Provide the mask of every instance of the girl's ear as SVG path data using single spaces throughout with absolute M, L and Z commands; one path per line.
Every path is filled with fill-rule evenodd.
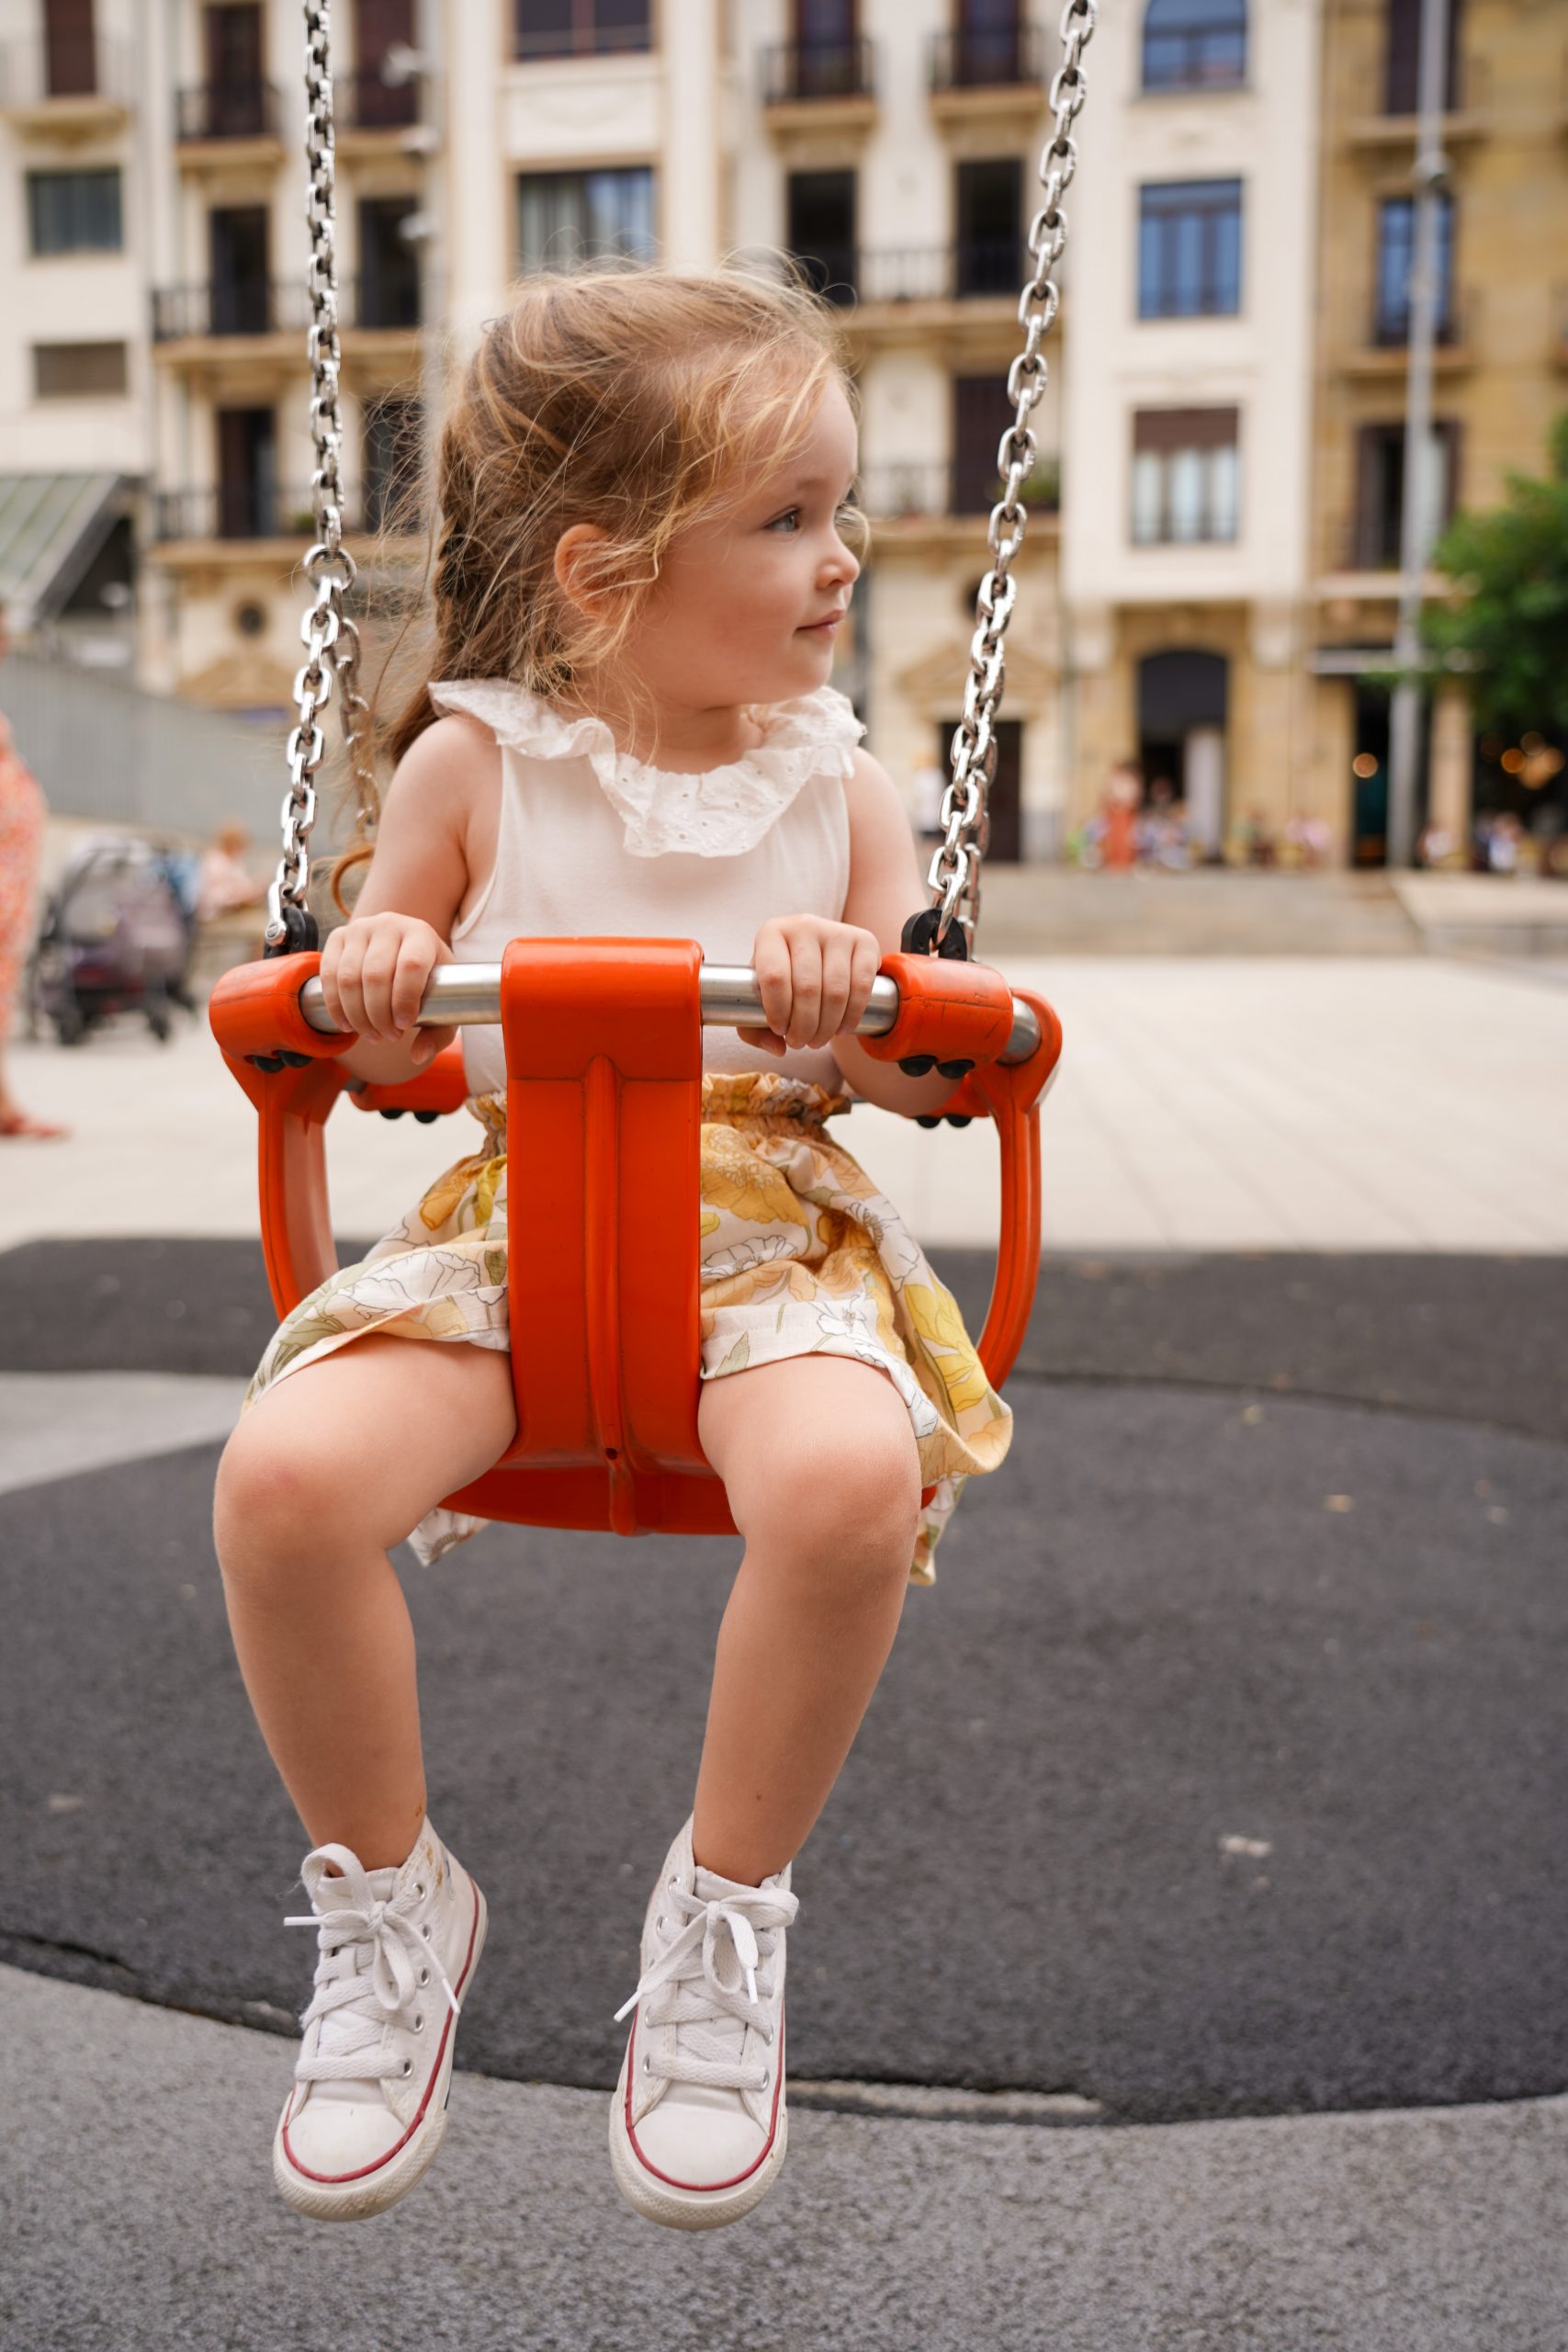
M 602 611 L 608 593 L 603 585 L 603 552 L 608 546 L 607 535 L 596 526 L 581 522 L 569 526 L 559 537 L 554 552 L 553 568 L 558 584 L 570 602 L 591 617 L 597 617 Z

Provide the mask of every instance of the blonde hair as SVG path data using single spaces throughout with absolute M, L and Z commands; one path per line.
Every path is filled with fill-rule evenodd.
M 489 325 L 465 371 L 441 433 L 432 626 L 412 655 L 419 683 L 389 720 L 371 712 L 371 755 L 394 766 L 435 718 L 429 682 L 447 678 L 509 678 L 545 698 L 570 694 L 575 682 L 616 655 L 659 578 L 665 553 L 679 532 L 750 492 L 798 448 L 830 381 L 854 399 L 832 311 L 787 265 L 768 278 L 734 269 L 699 277 L 626 263 L 595 264 L 522 280 L 507 312 Z M 581 521 L 604 536 L 581 546 L 573 584 L 592 611 L 567 595 L 555 576 L 555 549 L 563 531 Z M 378 794 L 363 788 L 357 842 L 337 864 L 333 892 L 346 868 L 369 856 Z

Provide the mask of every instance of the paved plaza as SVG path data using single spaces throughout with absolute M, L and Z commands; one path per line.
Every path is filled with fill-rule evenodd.
M 1568 1068 L 1568 995 L 1558 959 L 1474 962 L 1417 956 L 1310 957 L 1006 957 L 1010 978 L 1043 992 L 1060 1011 L 1068 1042 L 1043 1119 L 1043 1241 L 1047 1251 L 1330 1249 L 1553 1252 L 1568 1249 L 1568 1088 L 1551 1081 Z M 34 1111 L 72 1123 L 69 1143 L 9 1150 L 0 1167 L 0 1249 L 33 1238 L 105 1234 L 240 1237 L 254 1231 L 254 1123 L 200 1023 L 184 1023 L 166 1049 L 127 1020 L 73 1052 L 19 1043 L 14 1049 L 17 1090 Z M 863 1104 L 838 1131 L 926 1243 L 964 1247 L 995 1239 L 995 1141 L 987 1125 L 930 1132 Z M 335 1229 L 366 1239 L 388 1228 L 444 1167 L 472 1148 L 475 1132 L 463 1115 L 434 1128 L 367 1116 L 341 1103 L 328 1125 Z

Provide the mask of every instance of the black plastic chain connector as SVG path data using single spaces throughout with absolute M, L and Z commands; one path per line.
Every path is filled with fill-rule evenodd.
M 939 919 L 939 910 L 929 906 L 908 918 L 903 928 L 900 944 L 902 952 L 911 954 L 931 954 Z M 897 1066 L 907 1076 L 924 1076 L 935 1068 L 942 1076 L 956 1082 L 971 1071 L 975 1064 L 966 1058 L 939 1063 L 933 1056 L 919 1055 L 901 1058 Z M 940 957 L 951 960 L 968 960 L 968 945 L 961 925 L 955 920 L 935 951 Z M 917 1125 L 928 1127 L 941 1124 L 941 1114 L 917 1117 Z M 968 1116 L 948 1114 L 948 1124 L 964 1127 L 972 1122 Z
M 264 943 L 263 959 L 315 950 L 319 944 L 318 928 L 313 915 L 307 909 L 286 903 L 279 911 L 284 933 L 281 939 L 267 938 Z M 282 1051 L 274 1056 L 254 1055 L 245 1057 L 254 1066 L 270 1075 L 286 1067 L 302 1068 L 311 1057 Z
M 320 944 L 318 929 L 314 916 L 305 908 L 287 902 L 281 908 L 279 916 L 285 935 L 276 941 L 271 938 L 272 924 L 268 924 L 268 936 L 264 946 L 264 959 L 297 953 L 316 951 Z

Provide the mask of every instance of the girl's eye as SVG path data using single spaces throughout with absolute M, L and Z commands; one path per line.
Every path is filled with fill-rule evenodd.
M 773 519 L 765 528 L 775 531 L 782 526 L 798 526 L 800 509 L 792 509 Z

